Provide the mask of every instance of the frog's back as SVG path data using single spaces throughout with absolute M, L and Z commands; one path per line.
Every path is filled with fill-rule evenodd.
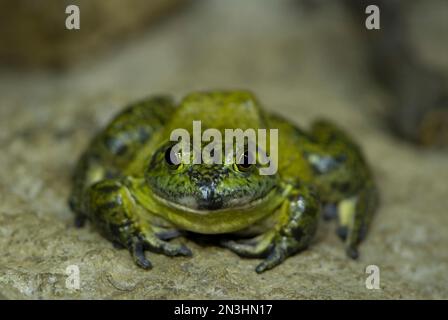
M 193 121 L 201 121 L 201 129 L 205 130 L 209 128 L 214 128 L 220 130 L 223 134 L 225 129 L 234 129 L 239 128 L 243 130 L 250 129 L 266 128 L 267 125 L 265 121 L 263 112 L 260 107 L 258 102 L 253 94 L 248 91 L 210 91 L 208 92 L 198 92 L 187 95 L 182 101 L 170 120 L 165 127 L 165 131 L 164 138 L 166 139 L 174 129 L 183 128 L 192 133 Z

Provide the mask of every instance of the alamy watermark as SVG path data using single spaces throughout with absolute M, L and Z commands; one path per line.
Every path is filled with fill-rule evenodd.
M 65 23 L 66 29 L 71 30 L 79 30 L 80 28 L 80 10 L 78 6 L 76 5 L 68 5 L 66 8 L 65 13 L 69 15 L 66 18 Z
M 365 283 L 366 288 L 370 290 L 375 289 L 377 290 L 380 289 L 380 268 L 376 265 L 367 265 L 365 273 L 370 275 L 366 278 Z
M 80 288 L 80 271 L 78 266 L 76 265 L 70 265 L 66 267 L 65 272 L 65 273 L 67 277 L 65 283 L 65 285 L 66 289 L 73 290 L 79 290 Z
M 65 24 L 66 29 L 71 30 L 80 30 L 80 10 L 79 6 L 71 4 L 66 7 L 65 12 L 68 16 L 66 17 Z M 368 16 L 365 21 L 365 27 L 369 30 L 380 30 L 380 8 L 376 5 L 368 5 L 365 10 L 365 12 Z
M 366 7 L 365 12 L 365 13 L 370 15 L 365 19 L 365 27 L 369 30 L 378 30 L 381 28 L 380 25 L 380 10 L 378 6 L 376 5 L 370 5 Z
M 208 164 L 245 164 L 249 165 L 258 164 L 260 175 L 272 175 L 276 173 L 278 168 L 278 129 L 254 129 L 250 128 L 243 131 L 242 129 L 224 129 L 224 140 L 220 130 L 213 128 L 209 128 L 202 132 L 202 126 L 201 121 L 193 121 L 193 138 L 190 137 L 190 132 L 182 128 L 178 128 L 172 131 L 170 137 L 171 141 L 178 142 L 171 148 L 170 155 L 170 159 L 173 164 L 199 164 L 203 163 Z M 210 142 L 202 149 L 202 142 Z M 267 136 L 267 131 L 269 131 L 269 137 Z M 269 146 L 267 144 L 269 138 Z

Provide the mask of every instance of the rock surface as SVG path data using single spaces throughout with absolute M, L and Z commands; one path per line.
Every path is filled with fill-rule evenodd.
M 174 19 L 165 22 L 137 42 L 85 69 L 79 69 L 63 75 L 1 73 L 0 82 L 0 297 L 8 299 L 95 298 L 178 298 L 329 299 L 448 298 L 448 183 L 448 154 L 421 151 L 388 135 L 377 119 L 387 98 L 371 81 L 362 57 L 362 49 L 357 41 L 345 11 L 334 2 L 322 5 L 317 11 L 308 12 L 295 1 L 216 1 L 198 1 Z M 258 261 L 240 258 L 224 249 L 187 242 L 194 253 L 193 258 L 172 258 L 149 253 L 155 269 L 145 272 L 135 266 L 126 251 L 116 249 L 89 227 L 74 229 L 72 215 L 66 203 L 70 187 L 69 178 L 77 158 L 95 131 L 106 123 L 123 105 L 153 93 L 168 92 L 179 98 L 190 90 L 211 88 L 249 88 L 257 94 L 266 108 L 277 111 L 305 127 L 318 115 L 331 118 L 357 137 L 373 167 L 381 190 L 382 203 L 366 241 L 361 247 L 361 258 L 357 261 L 348 260 L 331 224 L 322 222 L 314 244 L 310 249 L 289 259 L 274 270 L 258 275 L 253 270 Z M 380 268 L 381 290 L 368 290 L 365 285 L 367 265 L 376 265 Z M 66 267 L 77 265 L 80 272 L 80 290 L 66 288 Z M 447 56 L 430 50 L 428 61 L 448 72 Z M 447 46 L 435 41 L 446 53 Z

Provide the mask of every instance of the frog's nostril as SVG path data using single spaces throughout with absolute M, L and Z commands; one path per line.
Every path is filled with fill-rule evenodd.
M 199 188 L 200 192 L 199 198 L 197 202 L 198 202 L 198 209 L 203 210 L 214 210 L 221 209 L 223 206 L 223 202 L 221 197 L 220 197 L 216 194 L 214 185 L 208 185 L 206 186 L 202 186 Z
M 199 189 L 201 194 L 201 198 L 204 199 L 208 199 L 212 197 L 214 192 L 213 188 L 210 186 L 201 186 Z

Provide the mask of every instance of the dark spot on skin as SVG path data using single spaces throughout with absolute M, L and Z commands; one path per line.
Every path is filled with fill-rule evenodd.
M 122 145 L 116 150 L 115 154 L 119 156 L 124 155 L 128 150 L 128 146 L 124 145 Z
M 138 140 L 142 143 L 146 142 L 149 139 L 150 135 L 145 128 L 139 128 L 138 133 Z
M 111 209 L 113 209 L 121 205 L 121 198 L 120 201 L 115 201 L 107 202 L 96 207 L 100 211 L 107 211 Z
M 118 191 L 120 188 L 120 186 L 116 185 L 105 185 L 107 186 L 103 186 L 98 190 L 101 192 L 108 193 L 112 193 Z
M 131 225 L 132 223 L 129 221 L 126 222 L 122 224 L 114 224 L 112 223 L 108 224 L 108 229 L 109 229 L 112 236 L 112 239 L 116 241 L 113 241 L 121 244 L 120 239 L 123 233 L 123 228 L 125 228 Z M 129 244 L 126 245 L 130 245 L 130 242 Z
M 343 154 L 339 154 L 341 155 L 337 155 L 335 158 L 336 161 L 340 163 L 342 163 L 346 161 L 347 159 L 347 155 Z
M 348 193 L 346 192 L 350 191 L 351 184 L 348 182 L 344 182 L 340 184 L 339 185 L 339 190 L 343 193 Z
M 165 122 L 165 118 L 164 115 L 163 115 L 158 112 L 154 112 L 153 114 L 152 112 L 152 117 L 156 119 L 158 123 L 163 124 Z
M 128 151 L 128 146 L 121 141 L 121 140 L 114 138 L 107 138 L 105 141 L 106 147 L 115 155 L 120 156 L 124 154 Z
M 297 227 L 292 230 L 292 235 L 295 240 L 300 241 L 303 235 L 303 231 L 302 228 Z
M 337 207 L 336 205 L 332 203 L 328 203 L 323 206 L 323 219 L 327 221 L 335 218 L 336 217 L 338 212 Z
M 338 191 L 345 194 L 349 193 L 352 187 L 350 183 L 351 182 L 343 181 L 333 181 L 331 184 L 331 188 L 334 190 Z
M 346 160 L 347 159 L 346 155 L 342 154 L 341 155 L 331 156 L 319 156 L 319 160 L 317 161 L 313 161 L 311 162 L 313 170 L 315 174 L 324 174 L 335 170 L 341 166 Z M 309 160 L 312 154 L 308 153 L 305 153 Z

